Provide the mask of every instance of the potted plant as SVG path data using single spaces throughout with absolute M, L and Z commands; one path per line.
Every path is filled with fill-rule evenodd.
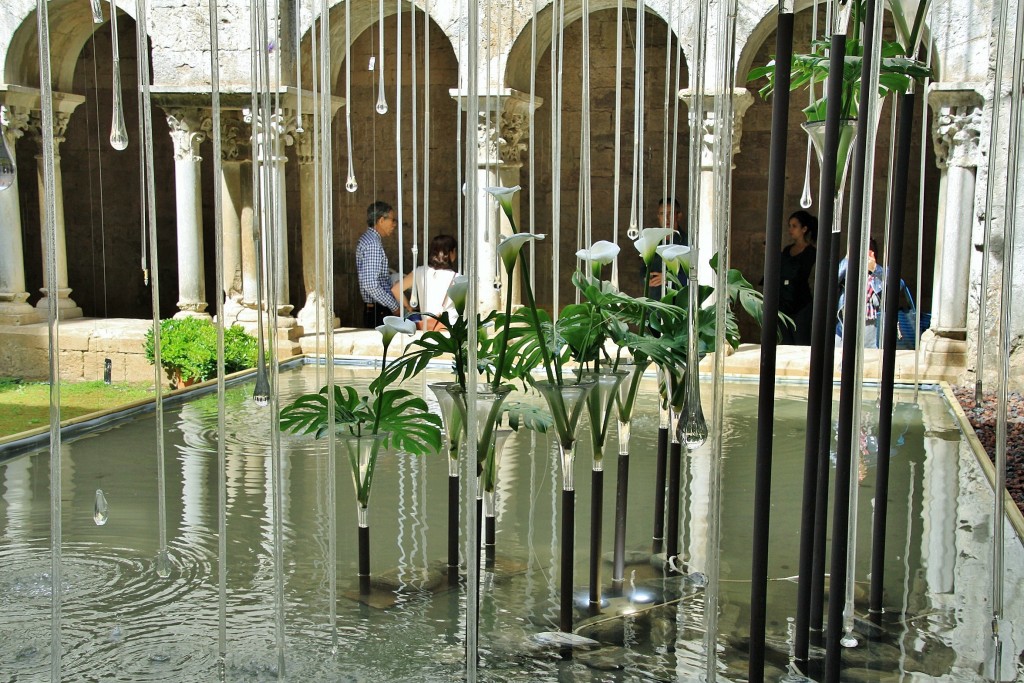
M 199 318 L 189 317 L 178 319 L 173 318 L 161 321 L 160 332 L 160 364 L 165 370 L 173 388 L 179 388 L 216 377 L 217 363 L 217 329 L 211 321 Z M 258 351 L 256 338 L 236 324 L 224 331 L 225 374 L 229 374 L 255 366 Z M 153 329 L 146 332 L 144 344 L 144 353 L 150 364 L 155 362 Z

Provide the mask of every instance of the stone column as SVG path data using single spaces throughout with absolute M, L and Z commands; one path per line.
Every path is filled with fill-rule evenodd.
M 700 160 L 700 180 L 698 234 L 699 263 L 697 276 L 700 284 L 714 285 L 714 273 L 710 266 L 710 261 L 715 252 L 714 243 L 714 208 L 716 193 L 714 185 L 714 168 L 713 149 L 715 138 L 716 116 L 714 110 L 714 96 L 705 94 L 702 127 L 702 140 Z M 754 99 L 751 93 L 745 88 L 736 88 L 733 92 L 733 105 L 732 160 L 739 152 L 742 133 L 742 118 Z M 680 92 L 679 96 L 687 105 L 690 129 L 695 125 L 693 119 L 693 93 L 687 89 Z M 686 210 L 687 197 L 675 197 Z
M 305 301 L 296 318 L 304 334 L 314 333 L 321 334 L 337 327 L 341 322 L 336 315 L 329 324 L 327 317 L 327 296 L 331 289 L 329 285 L 324 289 L 317 277 L 318 272 L 325 278 L 324 263 L 325 256 L 321 251 L 318 255 L 317 244 L 324 244 L 317 234 L 317 217 L 322 205 L 317 203 L 317 170 L 314 164 L 314 147 L 316 143 L 313 137 L 312 116 L 303 116 L 303 132 L 295 134 L 295 148 L 299 171 L 300 209 L 302 264 Z M 330 191 L 330 183 L 323 183 L 320 192 Z M 324 226 L 325 230 L 333 230 L 332 226 Z
M 941 171 L 940 181 L 930 329 L 923 337 L 923 347 L 929 359 L 951 366 L 964 366 L 966 362 L 967 307 L 970 282 L 971 240 L 976 221 L 975 210 L 975 190 L 977 166 L 983 161 L 979 143 L 982 120 L 982 96 L 974 89 L 939 89 L 932 87 L 928 100 L 934 112 L 933 137 L 937 164 Z
M 33 135 L 37 140 L 39 152 L 36 157 L 42 239 L 43 269 L 43 297 L 35 304 L 45 317 L 49 306 L 49 297 L 51 292 L 56 292 L 58 299 L 57 303 L 58 315 L 61 319 L 82 317 L 82 310 L 70 297 L 71 289 L 68 282 L 62 179 L 59 150 L 59 146 L 65 139 L 65 135 L 71 112 L 53 111 L 54 139 L 54 185 L 51 189 L 55 196 L 55 235 L 56 283 L 49 283 L 47 263 L 49 257 L 45 232 L 47 209 L 47 191 L 44 178 L 44 165 L 42 157 L 42 116 L 40 111 L 33 111 L 30 116 L 30 126 Z
M 6 190 L 0 191 L 0 325 L 17 325 L 35 323 L 43 319 L 40 311 L 27 303 L 29 295 L 26 289 L 19 190 L 16 173 L 13 182 Z M 29 109 L 22 107 L 6 105 L 0 110 L 3 136 L 13 160 L 16 156 L 15 143 L 24 133 L 28 127 Z
M 223 252 L 222 268 L 225 324 L 230 324 L 236 320 L 242 307 L 243 293 L 243 252 L 242 245 L 245 234 L 242 229 L 243 207 L 243 165 L 249 152 L 247 127 L 237 118 L 225 117 L 222 121 L 222 161 L 221 168 Z
M 496 186 L 512 187 L 519 184 L 522 165 L 521 154 L 527 148 L 528 120 L 529 112 L 541 106 L 542 100 L 536 97 L 531 101 L 529 95 L 508 88 L 488 96 L 480 95 L 480 117 L 477 123 L 477 185 L 481 194 L 477 206 L 477 223 L 480 234 L 477 239 L 477 273 L 480 313 L 503 309 L 505 304 L 503 288 L 509 285 L 504 269 L 498 262 L 496 247 L 500 241 L 511 233 L 511 227 L 497 203 L 484 193 L 484 188 Z M 460 103 L 461 109 L 466 110 L 466 94 L 453 88 L 449 94 Z M 513 283 L 513 303 L 520 303 L 519 289 L 521 280 L 517 277 Z M 514 214 L 519 225 L 519 195 L 513 198 Z
M 201 188 L 201 158 L 198 153 L 200 144 L 205 140 L 212 126 L 212 120 L 197 108 L 174 108 L 167 110 L 167 121 L 174 147 L 177 233 L 177 255 L 179 298 L 177 305 L 180 310 L 174 317 L 208 317 L 205 287 Z

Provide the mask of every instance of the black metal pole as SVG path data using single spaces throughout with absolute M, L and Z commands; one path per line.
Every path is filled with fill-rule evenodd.
M 628 490 L 629 464 L 629 456 L 627 452 L 618 456 L 617 467 L 616 496 L 616 512 L 614 534 L 613 563 L 613 575 L 611 585 L 612 595 L 622 595 L 624 582 L 626 525 Z
M 601 572 L 602 556 L 602 532 L 603 528 L 602 519 L 604 476 L 603 470 L 592 469 L 591 514 L 590 557 L 590 591 L 589 595 L 590 611 L 595 614 L 600 612 L 602 597 L 602 581 Z
M 822 645 L 824 601 L 824 583 L 827 549 L 828 508 L 829 502 L 830 456 L 833 427 L 834 362 L 835 356 L 834 329 L 836 318 L 830 313 L 828 324 L 832 341 L 826 345 L 823 363 L 826 373 L 822 378 L 822 392 L 821 411 L 819 417 L 818 473 L 814 525 L 814 550 L 812 559 L 810 615 L 810 627 L 812 643 Z M 829 312 L 837 310 L 839 293 L 837 268 L 842 240 L 837 235 L 833 235 L 831 246 L 827 307 Z
M 679 554 L 680 489 L 681 451 L 681 443 L 673 437 L 670 447 L 668 467 L 668 484 L 666 492 L 668 508 L 665 536 L 665 553 L 667 561 Z M 675 574 L 670 564 L 666 574 Z
M 864 186 L 870 169 L 866 168 L 868 126 L 877 124 L 869 119 L 864 95 L 869 83 L 874 55 L 872 49 L 876 0 L 866 0 L 864 19 L 861 95 L 851 192 L 847 276 L 844 318 L 843 353 L 841 374 L 833 516 L 825 665 L 825 683 L 839 683 L 841 667 L 841 636 L 843 629 L 844 594 L 847 581 L 848 536 L 850 504 L 851 451 L 855 426 L 853 422 L 857 363 L 857 355 L 864 350 L 858 347 L 858 314 L 864 299 L 866 266 L 860 249 L 863 238 Z
M 815 281 L 809 369 L 804 468 L 800 536 L 799 575 L 794 643 L 796 663 L 805 671 L 807 662 L 813 563 L 815 515 L 820 457 L 819 444 L 821 431 L 820 416 L 823 395 L 831 403 L 832 368 L 825 366 L 826 347 L 834 347 L 832 327 L 833 313 L 828 307 L 829 274 L 833 269 L 831 249 L 835 216 L 836 173 L 831 170 L 820 174 L 819 207 L 819 230 L 816 248 Z M 846 36 L 841 34 L 831 36 L 829 78 L 826 85 L 827 105 L 824 146 L 820 168 L 837 169 L 840 131 L 839 121 L 842 95 L 842 66 L 845 60 Z M 825 388 L 826 378 L 829 391 Z
M 764 679 L 769 530 L 770 526 L 772 447 L 774 420 L 774 398 L 781 247 L 781 231 L 785 193 L 785 175 L 790 99 L 790 72 L 792 61 L 794 16 L 791 12 L 783 12 L 780 7 L 777 29 L 771 136 L 766 224 L 763 320 L 762 324 L 754 500 L 748 680 L 752 683 L 763 683 Z
M 668 448 L 668 427 L 659 427 L 657 447 L 655 491 L 654 512 L 654 522 L 652 544 L 652 553 L 657 554 L 662 552 L 664 544 L 664 518 L 667 452 Z
M 893 189 L 891 222 L 886 250 L 886 269 L 883 287 L 883 345 L 879 405 L 879 446 L 877 463 L 872 543 L 870 595 L 869 600 L 869 616 L 874 623 L 881 622 L 886 527 L 889 481 L 889 459 L 891 446 L 893 407 L 893 386 L 895 375 L 895 356 L 898 327 L 897 319 L 902 273 L 902 257 L 905 229 L 905 213 L 903 209 L 906 203 L 915 102 L 915 92 L 908 92 L 901 97 Z
M 484 546 L 486 567 L 491 568 L 495 565 L 496 542 L 496 538 L 495 517 L 488 514 L 485 518 L 485 535 Z
M 447 560 L 448 582 L 450 586 L 457 585 L 459 577 L 459 552 L 458 548 L 459 526 L 459 498 L 460 480 L 459 476 L 449 476 L 448 481 L 448 556 Z
M 357 539 L 358 541 L 358 573 L 360 594 L 365 595 L 370 592 L 370 539 L 368 526 L 359 526 Z
M 562 496 L 561 545 L 560 596 L 559 629 L 563 632 L 568 633 L 572 631 L 573 603 L 573 577 L 574 541 L 575 491 L 571 489 L 567 490 L 563 489 Z

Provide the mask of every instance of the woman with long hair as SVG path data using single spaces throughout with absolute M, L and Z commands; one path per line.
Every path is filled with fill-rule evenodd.
M 397 298 L 401 297 L 407 309 L 416 309 L 421 312 L 439 316 L 446 309 L 454 316 L 454 310 L 447 296 L 448 289 L 453 279 L 457 274 L 455 267 L 457 260 L 457 244 L 455 238 L 446 234 L 440 234 L 431 239 L 428 254 L 428 262 L 426 266 L 418 266 L 393 285 L 392 292 Z M 420 329 L 432 330 L 444 327 L 436 320 L 428 316 L 421 316 Z M 410 291 L 409 297 L 405 298 L 405 291 Z

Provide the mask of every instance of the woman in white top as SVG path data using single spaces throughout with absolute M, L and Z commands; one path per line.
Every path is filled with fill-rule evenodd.
M 455 266 L 457 259 L 457 242 L 451 235 L 441 234 L 434 237 L 430 242 L 427 265 L 417 267 L 393 285 L 392 291 L 396 298 L 401 296 L 406 307 L 439 316 L 445 309 L 455 314 L 451 302 L 447 297 L 448 288 L 456 275 Z M 433 318 L 425 317 L 420 322 L 421 329 L 432 330 L 444 327 Z M 403 297 L 406 290 L 411 290 L 408 300 Z

